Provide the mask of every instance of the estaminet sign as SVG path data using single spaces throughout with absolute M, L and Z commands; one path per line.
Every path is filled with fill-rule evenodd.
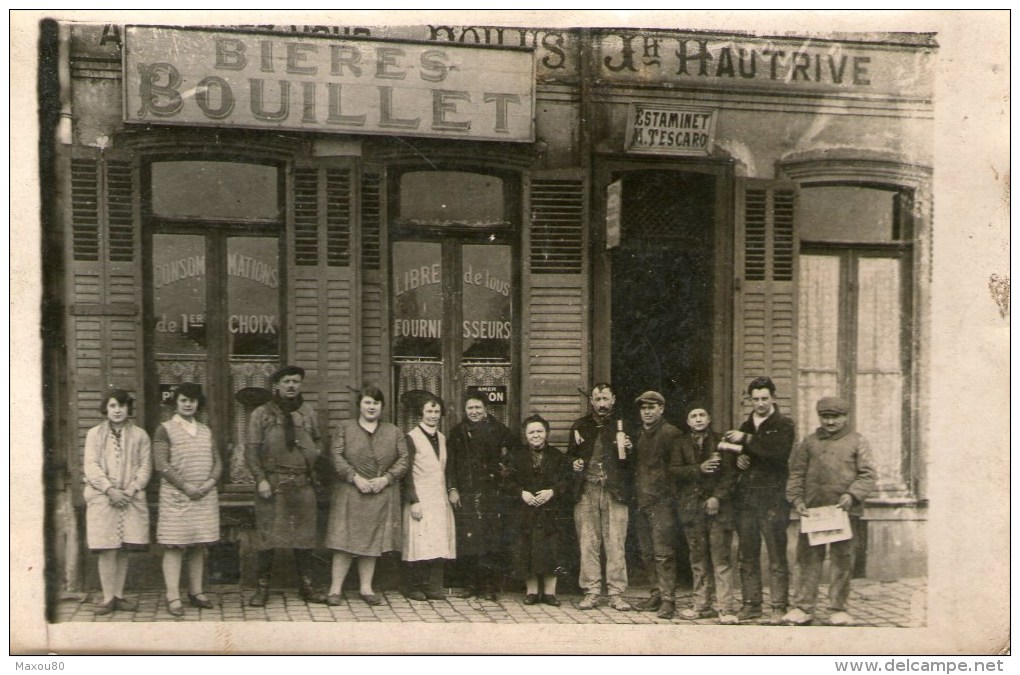
M 534 62 L 532 50 L 430 43 L 426 44 L 348 38 L 241 33 L 234 31 L 141 26 L 126 26 L 124 56 L 124 117 L 126 122 L 420 136 L 525 142 L 534 141 Z

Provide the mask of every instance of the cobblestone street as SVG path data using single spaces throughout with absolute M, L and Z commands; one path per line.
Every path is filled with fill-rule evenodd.
M 621 612 L 610 608 L 605 598 L 597 609 L 587 611 L 577 610 L 578 596 L 560 596 L 562 607 L 540 604 L 529 606 L 523 604 L 523 593 L 504 593 L 498 601 L 451 598 L 441 601 L 414 602 L 395 591 L 385 592 L 386 604 L 374 608 L 363 602 L 356 592 L 346 591 L 344 605 L 335 607 L 303 602 L 293 589 L 273 590 L 266 608 L 250 608 L 245 601 L 248 592 L 234 587 L 211 588 L 207 594 L 217 607 L 206 610 L 185 606 L 185 615 L 177 618 L 168 613 L 164 595 L 156 590 L 137 594 L 127 593 L 127 598 L 139 601 L 135 612 L 118 611 L 102 616 L 94 615 L 95 602 L 102 599 L 99 593 L 69 594 L 58 604 L 56 622 L 267 622 L 389 622 L 526 624 L 530 623 L 571 624 L 716 624 L 715 618 L 693 621 L 657 619 L 653 612 Z M 909 579 L 887 582 L 858 579 L 853 581 L 849 609 L 856 626 L 889 627 L 919 627 L 925 625 L 927 588 L 925 579 Z M 647 589 L 633 588 L 625 595 L 633 605 L 647 596 Z M 690 606 L 690 591 L 678 595 L 678 608 Z M 825 625 L 825 615 L 816 615 L 815 625 Z M 823 585 L 818 598 L 824 599 L 827 588 Z

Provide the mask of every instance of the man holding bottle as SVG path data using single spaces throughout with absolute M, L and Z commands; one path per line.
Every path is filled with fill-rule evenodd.
M 615 397 L 609 383 L 598 383 L 592 389 L 589 397 L 592 413 L 577 420 L 571 427 L 567 455 L 573 460 L 574 482 L 574 516 L 580 548 L 580 564 L 579 585 L 585 594 L 578 609 L 589 610 L 598 606 L 604 579 L 611 607 L 619 611 L 628 611 L 632 608 L 623 596 L 628 584 L 625 547 L 633 478 L 633 466 L 627 455 L 633 447 L 622 420 L 614 415 Z M 600 558 L 603 549 L 606 557 L 604 577 Z

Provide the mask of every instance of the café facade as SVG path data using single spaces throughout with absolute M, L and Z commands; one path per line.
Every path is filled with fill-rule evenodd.
M 611 381 L 627 414 L 636 393 L 655 388 L 667 397 L 667 417 L 680 424 L 684 404 L 705 400 L 720 431 L 737 425 L 749 413 L 745 384 L 760 374 L 774 378 L 780 408 L 795 418 L 800 439 L 816 427 L 813 403 L 823 395 L 844 395 L 854 406 L 851 423 L 873 442 L 880 484 L 866 505 L 863 573 L 878 578 L 924 575 L 926 564 L 931 249 L 934 224 L 931 208 L 934 40 L 931 34 L 764 35 L 676 30 L 515 28 L 488 26 L 244 26 L 186 27 L 68 23 L 43 27 L 54 74 L 53 152 L 44 210 L 45 354 L 49 578 L 56 589 L 81 589 L 90 571 L 83 535 L 81 460 L 85 432 L 100 421 L 97 404 L 111 385 L 133 391 L 137 422 L 151 433 L 171 412 L 166 402 L 176 382 L 202 382 L 209 399 L 205 416 L 226 466 L 222 481 L 224 539 L 245 554 L 253 487 L 242 457 L 247 417 L 268 394 L 270 374 L 284 362 L 305 368 L 304 397 L 318 409 L 324 432 L 356 411 L 353 389 L 372 382 L 385 392 L 389 419 L 407 428 L 405 393 L 425 388 L 448 403 L 447 425 L 458 419 L 466 391 L 479 392 L 509 426 L 536 411 L 552 422 L 552 442 L 564 448 L 570 422 L 587 411 L 584 394 L 595 382 Z

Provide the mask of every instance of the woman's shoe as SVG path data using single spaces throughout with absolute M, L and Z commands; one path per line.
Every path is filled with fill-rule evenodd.
M 359 594 L 361 598 L 366 604 L 372 606 L 377 606 L 385 604 L 382 596 L 372 593 L 369 594 L 361 593 Z
M 547 594 L 543 596 L 543 600 L 544 604 L 552 606 L 557 607 L 561 606 L 561 603 L 555 595 Z
M 526 594 L 526 595 L 523 601 L 523 605 L 536 605 L 539 601 L 539 595 L 535 594 Z
M 195 595 L 189 593 L 188 596 L 189 602 L 191 606 L 203 609 L 213 609 L 214 605 L 206 596 L 203 592 Z
M 115 597 L 113 601 L 115 610 L 132 612 L 137 610 L 137 602 L 129 600 L 119 597 Z
M 329 606 L 340 606 L 344 604 L 344 596 L 342 592 L 337 594 L 330 594 L 327 596 L 327 600 L 326 604 Z
M 108 601 L 101 603 L 97 603 L 95 607 L 94 613 L 96 616 L 100 616 L 112 613 L 115 607 L 116 599 L 112 599 Z
M 167 607 L 168 611 L 172 616 L 179 617 L 184 615 L 184 611 L 182 603 L 179 598 L 174 598 L 176 599 L 168 600 Z

